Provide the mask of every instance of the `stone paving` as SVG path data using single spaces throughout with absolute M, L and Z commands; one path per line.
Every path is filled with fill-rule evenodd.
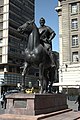
M 71 112 L 67 112 L 53 116 L 42 119 L 40 120 L 80 120 L 80 112 L 79 112 L 69 111 Z
M 0 114 L 4 114 L 4 110 L 1 106 L 1 101 L 0 103 Z
M 63 111 L 59 111 L 48 114 L 44 114 L 35 116 L 23 115 L 17 115 L 11 114 L 13 115 L 9 114 L 4 114 L 0 115 L 0 120 L 65 120 L 63 119 L 68 120 L 80 120 L 80 111 L 75 112 L 73 111 L 69 111 L 71 110 L 66 111 L 62 110 Z
M 75 104 L 75 101 L 73 101 L 67 100 L 68 108 L 72 109 L 73 111 L 77 111 L 78 109 L 78 103 Z

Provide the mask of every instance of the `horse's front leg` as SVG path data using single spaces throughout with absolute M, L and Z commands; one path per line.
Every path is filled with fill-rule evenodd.
M 28 71 L 29 65 L 27 62 L 25 62 L 23 67 L 22 76 L 22 91 L 24 91 L 25 85 L 25 77 Z
M 49 79 L 48 89 L 48 93 L 52 93 L 52 85 L 55 80 L 55 67 L 51 67 L 50 71 L 49 72 L 49 77 L 50 81 Z
M 43 93 L 43 78 L 44 68 L 42 62 L 39 66 L 39 77 L 41 85 L 40 88 L 40 93 Z

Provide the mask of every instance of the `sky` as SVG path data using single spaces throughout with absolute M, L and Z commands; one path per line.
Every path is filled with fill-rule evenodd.
M 35 0 L 35 22 L 38 28 L 40 26 L 39 21 L 41 17 L 44 17 L 46 21 L 45 25 L 49 26 L 50 27 L 55 31 L 56 35 L 54 39 L 52 41 L 52 47 L 53 49 L 51 50 L 59 52 L 59 33 L 58 29 L 59 31 L 58 24 L 58 15 L 56 11 L 55 12 L 55 7 L 57 7 L 57 1 L 59 0 Z

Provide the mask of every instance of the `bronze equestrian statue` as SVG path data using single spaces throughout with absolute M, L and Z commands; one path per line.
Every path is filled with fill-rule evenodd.
M 48 43 L 50 46 L 51 42 L 52 39 L 55 35 L 54 31 L 51 30 L 51 33 L 49 33 L 48 28 L 47 26 L 47 30 L 45 25 L 45 29 L 41 30 L 43 29 L 41 28 L 38 29 L 36 25 L 32 19 L 32 21 L 28 21 L 24 24 L 18 28 L 18 32 L 22 33 L 23 35 L 24 33 L 28 35 L 27 49 L 26 47 L 25 52 L 25 60 L 23 68 L 22 77 L 22 85 L 23 89 L 25 87 L 24 80 L 25 82 L 25 77 L 27 73 L 31 66 L 32 67 L 39 68 L 39 78 L 41 82 L 41 86 L 40 93 L 43 93 L 45 89 L 45 91 L 46 92 L 51 92 L 51 88 L 54 78 L 55 70 L 55 61 L 54 63 L 53 67 L 54 66 L 53 68 L 52 65 L 53 63 L 52 58 L 52 54 L 48 47 L 45 47 L 45 44 L 47 44 L 46 41 L 50 43 Z M 52 35 L 51 40 L 48 35 L 49 34 L 53 34 L 53 37 Z M 44 39 L 42 38 L 43 34 L 46 36 L 47 36 L 47 38 L 45 37 Z M 44 87 L 44 82 L 45 84 L 45 88 Z M 50 81 L 50 86 L 49 84 Z M 49 38 L 49 42 L 48 40 Z M 49 90 L 48 88 L 49 86 Z

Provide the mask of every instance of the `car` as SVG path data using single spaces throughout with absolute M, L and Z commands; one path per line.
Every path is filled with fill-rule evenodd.
M 7 95 L 13 93 L 19 93 L 19 90 L 15 89 L 16 90 L 9 90 L 4 93 L 4 95 Z
M 34 88 L 33 91 L 33 93 L 39 93 L 39 88 Z
M 29 94 L 32 93 L 33 93 L 33 89 L 31 88 L 32 89 L 29 88 L 24 91 Z
M 24 91 L 29 94 L 32 93 L 39 93 L 39 89 L 37 88 L 35 88 L 31 87 L 33 88 L 28 88 Z

